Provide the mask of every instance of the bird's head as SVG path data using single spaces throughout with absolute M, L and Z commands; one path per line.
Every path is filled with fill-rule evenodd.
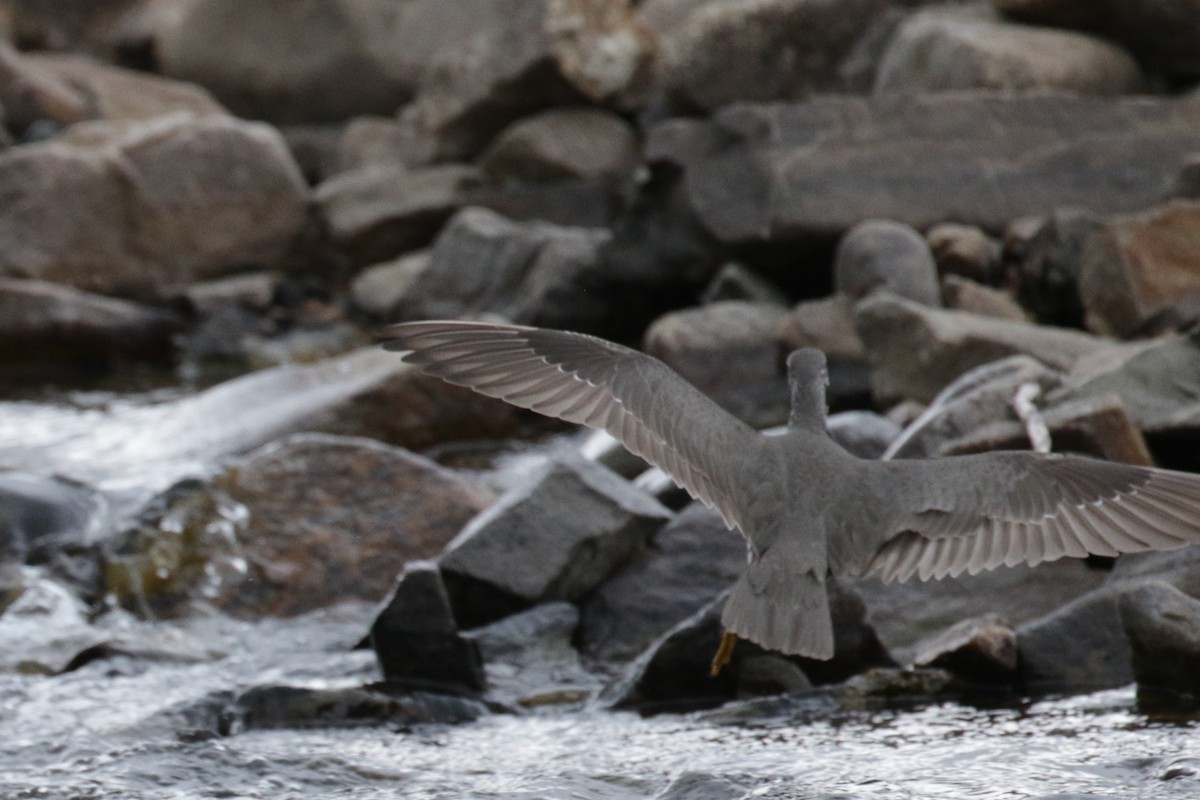
M 824 354 L 818 349 L 804 348 L 792 352 L 787 358 L 787 368 L 791 399 L 791 410 L 789 423 L 791 427 L 811 427 L 818 430 L 824 430 L 827 411 L 825 389 L 828 384 L 827 362 Z

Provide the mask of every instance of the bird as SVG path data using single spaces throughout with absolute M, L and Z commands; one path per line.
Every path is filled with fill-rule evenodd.
M 384 330 L 383 345 L 426 374 L 535 412 L 608 432 L 629 450 L 662 470 L 746 537 L 749 563 L 730 591 L 721 616 L 723 635 L 712 672 L 729 661 L 733 645 L 739 637 L 784 654 L 827 660 L 835 654 L 827 586 L 831 576 L 878 577 L 885 581 L 925 580 L 1059 559 L 1177 548 L 1200 541 L 1200 474 L 1115 463 L 1080 456 L 1018 451 L 887 461 L 860 459 L 839 446 L 826 432 L 828 375 L 824 353 L 811 347 L 794 351 L 786 359 L 791 408 L 785 434 L 766 436 L 722 408 L 663 362 L 640 351 L 586 334 L 491 322 L 438 320 L 395 324 Z

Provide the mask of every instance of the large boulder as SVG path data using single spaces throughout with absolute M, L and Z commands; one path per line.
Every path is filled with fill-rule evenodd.
M 1130 683 L 1134 677 L 1131 662 L 1131 649 L 1123 629 L 1119 609 L 1120 592 L 1110 587 L 1100 587 L 1041 618 L 1017 627 L 1019 659 L 1018 676 L 1027 687 L 1039 691 L 1051 691 L 1113 688 Z
M 867 220 L 855 226 L 839 242 L 834 261 L 834 289 L 855 299 L 859 299 L 877 290 L 882 289 L 917 303 L 933 307 L 941 306 L 936 266 L 930 247 L 919 233 L 908 226 L 888 220 Z
M 255 266 L 279 266 L 308 222 L 306 189 L 299 171 L 277 132 L 266 126 L 218 116 L 173 115 L 140 122 L 80 124 L 57 140 L 14 149 L 0 155 L 0 274 L 41 279 L 106 293 L 121 292 L 162 297 L 181 285 Z
M 1119 600 L 1120 617 L 1132 651 L 1132 664 L 1139 688 L 1139 697 L 1159 692 L 1190 695 L 1194 701 L 1200 700 L 1200 601 L 1167 584 L 1156 581 L 1149 581 L 1123 593 Z
M 549 110 L 518 121 L 501 132 L 480 157 L 480 167 L 487 176 L 495 180 L 542 181 L 568 178 L 589 178 L 629 172 L 640 160 L 639 147 L 633 127 L 616 115 L 598 109 L 572 108 Z
M 652 128 L 647 145 L 647 158 L 681 166 L 690 203 L 706 227 L 722 242 L 746 243 L 840 234 L 864 218 L 888 218 L 920 229 L 951 220 L 998 232 L 1018 216 L 1047 214 L 1057 208 L 1074 206 L 1104 214 L 1138 210 L 1159 202 L 1171 185 L 1184 158 L 1195 150 L 1195 131 L 1200 122 L 1200 102 L 1143 97 L 1117 100 L 1072 96 L 943 93 L 920 96 L 823 97 L 792 104 L 732 105 L 706 119 L 670 120 Z M 1120 164 L 1121 170 L 1091 168 L 1096 164 Z M 956 191 L 945 191 L 951 175 Z

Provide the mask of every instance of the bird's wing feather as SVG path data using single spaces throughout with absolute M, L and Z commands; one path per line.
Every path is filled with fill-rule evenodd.
M 760 434 L 719 407 L 662 362 L 640 352 L 587 335 L 511 325 L 450 321 L 402 323 L 386 329 L 384 348 L 408 353 L 403 358 L 428 374 L 539 413 L 609 432 L 630 450 L 671 475 L 688 492 L 717 510 L 730 528 L 739 523 L 737 499 L 745 461 L 759 444 Z
M 1108 555 L 1146 550 L 1170 549 L 1200 542 L 1200 475 L 1111 463 L 1084 458 L 1025 453 L 996 453 L 915 462 L 891 462 L 904 479 L 892 482 L 893 504 L 897 511 L 883 543 L 862 571 L 866 574 L 878 574 L 884 581 L 938 578 L 1020 564 L 1033 565 L 1065 556 Z

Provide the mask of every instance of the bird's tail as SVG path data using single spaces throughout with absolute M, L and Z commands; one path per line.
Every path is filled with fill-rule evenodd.
M 767 648 L 789 654 L 819 659 L 831 659 L 834 654 L 834 638 L 827 591 L 824 580 L 813 572 L 785 575 L 772 570 L 769 555 L 762 560 L 752 563 L 732 590 L 722 616 L 722 624 L 727 631 Z

